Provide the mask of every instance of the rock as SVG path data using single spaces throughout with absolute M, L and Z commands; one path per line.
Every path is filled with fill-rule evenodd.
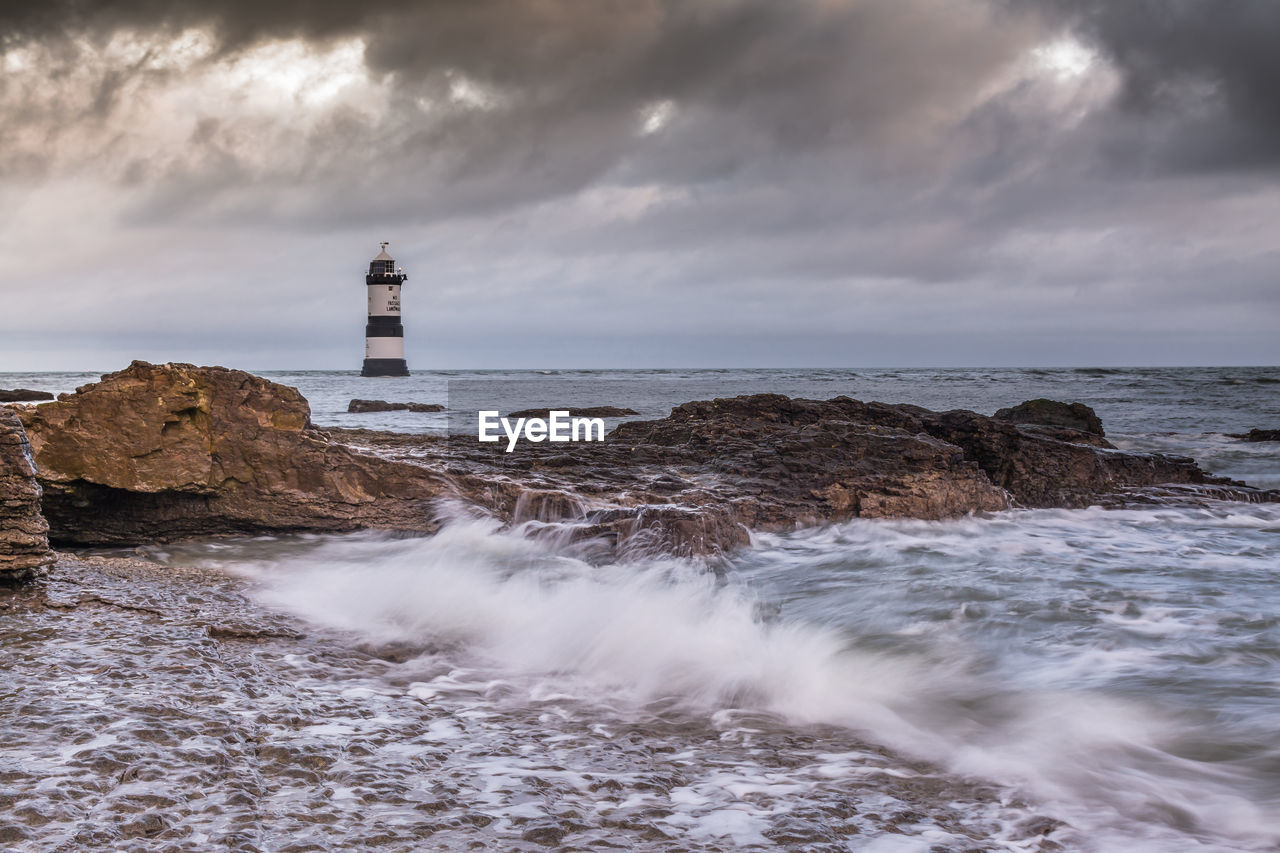
M 431 502 L 443 489 L 442 481 L 424 468 L 363 455 L 336 443 L 310 425 L 310 407 L 298 391 L 240 371 L 183 364 L 154 365 L 139 361 L 52 403 L 18 411 L 28 432 L 44 492 L 44 509 L 54 540 L 79 545 L 130 544 L 195 536 L 292 531 L 341 531 L 372 527 L 417 530 L 436 529 Z
M 751 538 L 746 528 L 730 508 L 712 505 L 695 508 L 645 505 L 640 507 L 599 510 L 588 513 L 584 524 L 577 527 L 569 540 L 598 544 L 602 538 L 611 546 L 607 556 L 611 559 L 633 559 L 655 554 L 692 557 L 719 553 L 749 544 Z
M 429 436 L 361 430 L 315 430 L 305 400 L 297 391 L 238 370 L 138 362 L 55 402 L 16 411 L 30 436 L 53 540 L 77 544 L 125 544 L 218 534 L 385 528 L 430 532 L 437 527 L 433 501 L 440 497 L 582 550 L 585 559 L 626 559 L 654 552 L 709 556 L 747 543 L 749 529 L 775 530 L 858 517 L 942 518 L 1014 507 L 1068 507 L 1136 500 L 1137 490 L 1158 487 L 1160 500 L 1176 500 L 1181 486 L 1250 491 L 1241 484 L 1207 475 L 1187 458 L 1115 451 L 1099 435 L 1064 426 L 1014 423 L 965 411 L 935 412 L 912 406 L 861 402 L 843 397 L 820 402 L 768 394 L 686 403 L 663 419 L 623 422 L 600 443 L 520 444 L 512 454 L 469 435 Z M 1280 500 L 1280 493 L 1253 491 L 1259 500 Z
M 479 443 L 471 436 L 441 437 L 335 430 L 330 434 L 448 471 L 460 497 L 505 521 L 524 524 L 528 533 L 581 544 L 592 559 L 624 559 L 645 554 L 712 555 L 748 543 L 748 529 L 782 529 L 856 517 L 908 516 L 934 519 L 1009 507 L 1010 499 L 959 448 L 922 433 L 916 420 L 890 407 L 842 399 L 824 402 L 759 395 L 685 404 L 661 420 L 624 422 L 602 442 L 555 445 L 523 443 L 510 455 Z
M 917 410 L 921 426 L 928 434 L 961 448 L 966 458 L 976 462 L 993 483 L 1008 491 L 1020 507 L 1083 507 L 1099 501 L 1100 497 L 1140 487 L 1168 484 L 1208 484 L 1239 485 L 1230 480 L 1208 476 L 1189 458 L 1169 455 L 1119 452 L 1104 441 L 1100 447 L 1078 440 L 1089 433 L 1067 427 L 1052 427 L 1047 431 L 962 410 L 939 413 Z
M 55 562 L 47 540 L 48 526 L 41 510 L 42 491 L 36 477 L 36 469 L 30 444 L 16 411 L 0 407 L 0 582 L 18 582 L 29 579 L 41 568 Z
M 597 406 L 584 408 L 564 407 L 553 410 L 558 411 L 567 411 L 570 417 L 608 418 L 635 416 L 639 413 L 629 408 L 622 408 L 611 406 Z M 522 409 L 505 416 L 511 418 L 548 418 L 551 408 Z
M 1144 489 L 1162 501 L 1230 494 L 1276 501 L 1280 496 L 1207 475 L 1188 458 L 1117 451 L 1098 436 L 1069 428 L 1018 424 L 965 411 L 935 412 L 914 406 L 867 403 L 841 397 L 821 402 L 766 394 L 683 404 L 664 419 L 623 422 L 600 443 L 522 444 L 509 454 L 464 435 L 451 438 L 334 429 L 333 436 L 450 471 L 460 496 L 534 535 L 605 549 L 587 552 L 592 558 L 617 559 L 655 552 L 708 556 L 746 543 L 748 529 L 775 530 L 858 517 L 908 517 L 936 519 L 1013 507 L 1077 507 L 1097 503 L 1115 506 L 1144 501 Z
M 995 420 L 1006 421 L 1017 424 L 1028 424 L 1069 429 L 1101 437 L 1105 436 L 1102 422 L 1091 407 L 1077 402 L 1068 404 L 1041 398 L 1023 402 L 1016 406 L 999 410 L 994 415 Z
M 14 389 L 10 390 L 0 389 L 0 403 L 21 402 L 49 401 L 54 399 L 54 395 L 49 392 L 26 389 Z
M 1252 429 L 1250 432 L 1242 434 L 1227 434 L 1231 437 L 1240 439 L 1250 442 L 1263 442 L 1280 441 L 1280 429 Z
M 1008 507 L 1008 497 L 955 447 L 922 434 L 914 421 L 892 407 L 839 398 L 823 402 L 764 394 L 683 404 L 662 420 L 623 422 L 610 434 L 608 443 L 642 465 L 664 467 L 694 477 L 714 473 L 717 493 L 734 508 L 734 514 L 750 528 L 776 528 L 856 517 L 904 516 L 933 519 Z M 678 495 L 672 502 L 684 504 Z
M 348 407 L 348 413 L 362 413 L 396 411 L 406 411 L 422 413 L 440 412 L 445 410 L 444 405 L 409 402 L 391 402 L 379 400 L 372 400 L 352 399 Z
M 521 834 L 522 840 L 550 847 L 558 847 L 569 831 L 558 821 L 554 819 L 544 819 L 527 824 Z

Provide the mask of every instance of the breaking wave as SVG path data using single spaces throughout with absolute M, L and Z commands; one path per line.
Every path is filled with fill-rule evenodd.
M 1280 840 L 1280 755 L 1268 734 L 1267 707 L 1249 678 L 1276 676 L 1276 621 L 1249 611 L 1248 591 L 1203 600 L 1188 592 L 1229 570 L 1246 588 L 1274 570 L 1267 555 L 1280 525 L 1275 508 L 1225 504 L 1230 510 L 1030 512 L 952 522 L 859 522 L 784 536 L 763 536 L 728 572 L 717 575 L 696 562 L 660 559 L 597 567 L 489 523 L 461 518 L 430 539 L 392 539 L 369 535 L 321 540 L 301 552 L 246 565 L 265 602 L 374 643 L 407 646 L 425 674 L 413 687 L 422 697 L 453 689 L 459 667 L 478 683 L 504 682 L 509 705 L 552 695 L 568 698 L 586 713 L 642 719 L 656 707 L 697 715 L 744 711 L 768 715 L 780 726 L 833 725 L 961 774 L 989 779 L 1053 809 L 1085 836 L 1166 849 L 1172 843 L 1264 850 Z M 1257 655 L 1256 665 L 1211 678 L 1204 665 L 1240 666 L 1240 653 Z M 1240 651 L 1241 643 L 1273 645 Z

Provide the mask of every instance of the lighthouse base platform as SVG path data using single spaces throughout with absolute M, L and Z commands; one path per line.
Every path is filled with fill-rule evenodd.
M 409 376 L 406 359 L 388 358 L 365 358 L 360 376 L 366 377 Z

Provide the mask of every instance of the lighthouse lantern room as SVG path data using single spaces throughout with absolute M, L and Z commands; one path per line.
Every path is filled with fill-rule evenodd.
M 368 377 L 383 376 L 409 376 L 403 348 L 403 326 L 401 322 L 401 286 L 407 277 L 386 251 L 388 243 L 384 241 L 381 245 L 382 251 L 371 261 L 366 279 L 368 298 L 368 315 L 366 329 L 366 353 L 361 374 Z

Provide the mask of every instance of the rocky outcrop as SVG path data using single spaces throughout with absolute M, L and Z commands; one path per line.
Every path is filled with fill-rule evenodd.
M 1008 491 L 1018 505 L 1026 507 L 1081 507 L 1097 502 L 1101 496 L 1147 486 L 1166 484 L 1210 484 L 1235 485 L 1232 481 L 1207 475 L 1190 458 L 1158 454 L 1129 453 L 1116 450 L 1108 443 L 1095 441 L 1097 434 L 1060 426 L 1012 423 L 961 410 L 940 413 L 914 410 L 924 431 L 961 449 L 967 459 L 973 460 L 996 485 Z
M 1156 484 L 1237 484 L 1205 474 L 1189 457 L 1119 452 L 1099 438 L 1103 427 L 1090 408 L 1079 404 L 1057 404 L 1090 431 L 1058 424 L 1020 424 L 967 411 L 934 412 L 914 406 L 867 403 L 841 397 L 822 402 L 759 395 L 680 406 L 664 421 L 623 423 L 611 435 L 612 439 L 684 446 L 715 436 L 707 447 L 707 464 L 720 468 L 737 455 L 730 448 L 737 437 L 783 457 L 776 466 L 784 491 L 797 471 L 811 468 L 819 480 L 812 486 L 833 496 L 848 495 L 858 516 L 890 515 L 933 518 L 993 508 L 992 492 L 1001 493 L 1006 504 L 1030 507 L 1074 507 L 1088 505 L 1101 495 Z M 1054 408 L 1032 401 L 1017 408 L 1044 413 L 1043 420 L 1052 420 Z M 824 449 L 834 450 L 835 466 L 819 454 Z M 973 486 L 970 470 L 983 475 Z M 820 484 L 833 474 L 833 484 Z
M 428 404 L 412 402 L 391 402 L 379 400 L 352 399 L 349 403 L 347 413 L 367 413 L 397 411 L 405 411 L 421 413 L 431 413 L 445 411 L 445 406 L 437 404 Z
M 154 365 L 138 361 L 54 402 L 18 412 L 27 430 L 44 490 L 44 509 L 55 541 L 77 544 L 117 544 L 219 534 L 285 531 L 336 531 L 375 527 L 421 530 L 434 529 L 431 501 L 442 489 L 441 481 L 423 468 L 361 454 L 336 443 L 311 426 L 309 405 L 297 390 L 240 371 L 182 364 Z
M 1014 423 L 966 411 L 934 412 L 914 406 L 866 403 L 842 397 L 820 402 L 766 394 L 683 404 L 660 420 L 623 422 L 601 444 L 521 444 L 510 454 L 461 436 L 449 439 L 368 431 L 331 430 L 335 438 L 451 470 L 459 495 L 505 520 L 570 540 L 612 542 L 614 555 L 646 547 L 683 554 L 706 554 L 745 543 L 747 529 L 779 529 L 858 517 L 910 517 L 934 519 L 1014 507 L 1075 507 L 1098 503 L 1114 506 L 1143 501 L 1145 488 L 1161 498 L 1229 495 L 1271 500 L 1280 497 L 1205 474 L 1189 458 L 1115 451 L 1098 435 L 1062 426 Z
M 1100 434 L 1060 424 L 1018 423 L 965 411 L 934 412 L 914 406 L 867 403 L 842 397 L 819 402 L 767 394 L 687 403 L 658 420 L 623 422 L 600 443 L 520 444 L 512 454 L 467 434 L 448 438 L 361 430 L 315 430 L 305 401 L 297 391 L 239 371 L 137 362 L 54 402 L 16 412 L 25 421 L 44 490 L 44 506 L 55 541 L 79 544 L 116 544 L 231 533 L 376 528 L 431 531 L 440 497 L 537 534 L 580 545 L 588 555 L 614 559 L 640 553 L 711 554 L 746 543 L 749 529 L 775 530 L 858 517 L 940 518 L 1013 507 L 1068 507 L 1127 500 L 1144 487 L 1160 486 L 1163 501 L 1190 484 L 1235 490 L 1240 484 L 1208 476 L 1187 458 L 1115 451 Z
M 1009 497 L 955 447 L 897 425 L 910 420 L 888 407 L 847 400 L 794 400 L 777 394 L 686 403 L 661 420 L 624 422 L 599 444 L 521 445 L 514 453 L 493 452 L 467 437 L 432 446 L 425 458 L 438 454 L 458 471 L 457 481 L 473 501 L 510 520 L 572 521 L 582 538 L 610 537 L 619 552 L 658 550 L 680 554 L 708 554 L 747 543 L 747 530 L 776 530 L 857 517 L 913 517 L 933 519 L 1009 507 Z
M 41 568 L 53 562 L 54 558 L 47 539 L 48 526 L 41 512 L 41 488 L 36 478 L 36 471 L 30 445 L 22 425 L 14 411 L 0 407 L 0 583 L 23 581 L 30 578 Z
M 1061 427 L 1102 436 L 1105 435 L 1102 422 L 1091 407 L 1078 402 L 1067 403 L 1041 398 L 1021 402 L 1016 406 L 999 410 L 992 416 L 997 420 L 1007 421 L 1018 424 L 1032 424 Z
M 578 408 L 570 407 L 525 409 L 509 413 L 506 417 L 511 418 L 548 418 L 550 411 L 567 411 L 570 417 L 609 418 L 637 416 L 638 412 L 629 408 L 623 408 L 611 406 L 594 406 L 592 407 Z
M 689 403 L 676 407 L 665 420 L 624 422 L 609 435 L 609 442 L 628 464 L 669 469 L 695 479 L 711 474 L 740 519 L 750 527 L 772 528 L 846 518 L 898 516 L 941 518 L 969 512 L 1007 508 L 1009 498 L 954 446 L 925 435 L 910 418 L 894 408 L 842 398 L 821 402 L 765 394 Z
M 0 403 L 21 402 L 32 402 L 47 401 L 55 399 L 54 395 L 50 392 L 32 390 L 28 389 L 12 389 L 10 390 L 0 389 Z

